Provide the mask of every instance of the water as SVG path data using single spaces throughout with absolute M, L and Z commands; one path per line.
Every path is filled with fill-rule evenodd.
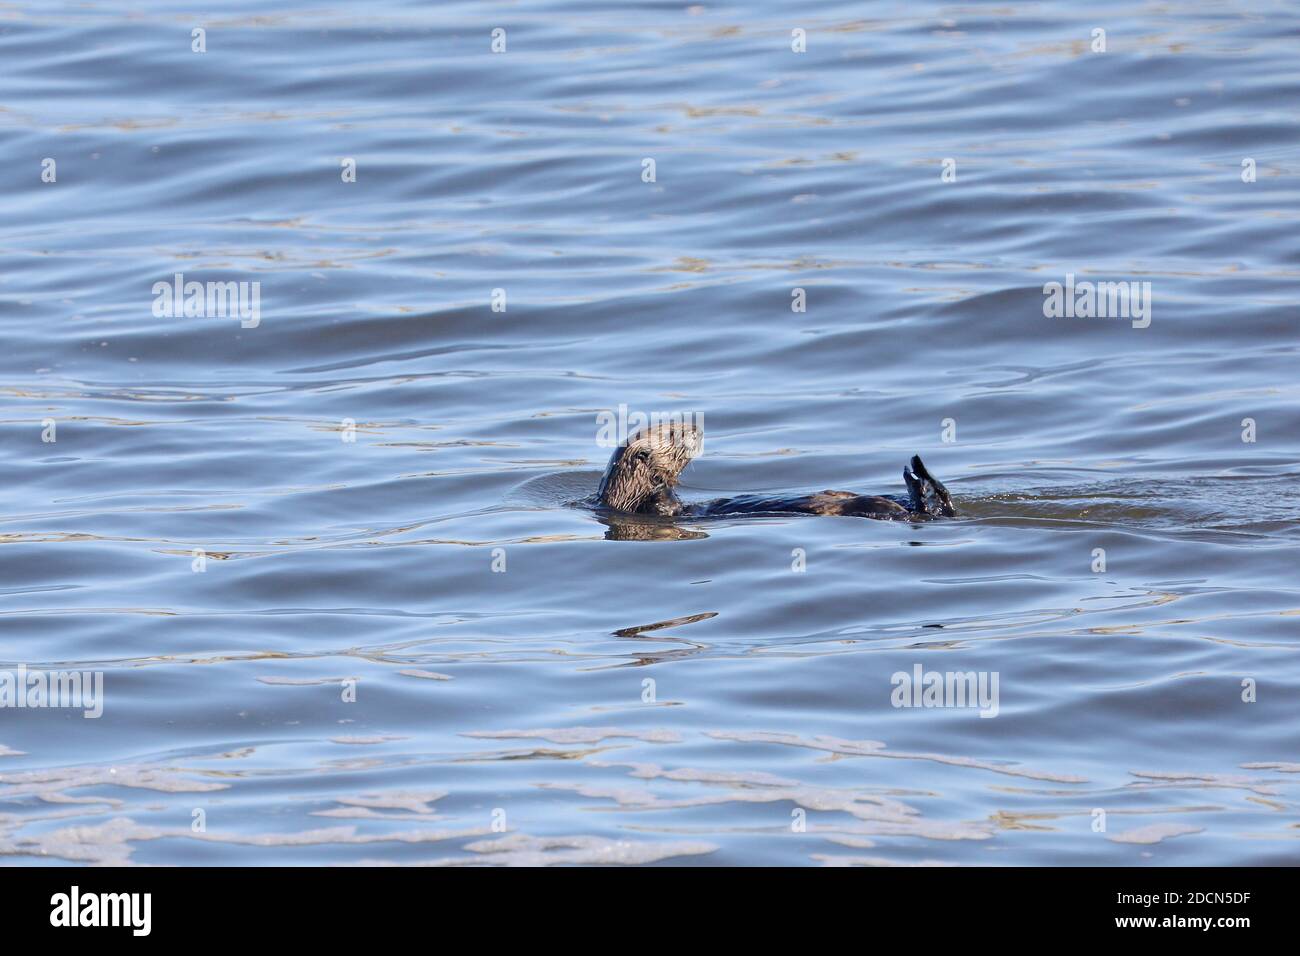
M 479 863 L 613 861 L 691 864 L 1271 864 L 1300 860 L 1297 452 L 1297 9 L 1289 4 L 736 4 L 282 4 L 230 3 L 208 21 L 181 4 L 18 3 L 0 9 L 0 317 L 0 668 L 103 672 L 103 717 L 71 709 L 0 709 L 0 851 L 10 863 Z M 610 450 L 597 444 L 597 413 L 619 407 L 703 414 L 706 452 L 686 471 L 683 497 L 832 488 L 895 494 L 913 452 L 949 485 L 964 518 L 924 524 L 796 517 L 684 522 L 656 535 L 624 535 L 568 501 L 592 491 Z M 1043 287 L 1082 280 L 1151 283 L 1151 320 L 1045 317 Z M 892 676 L 921 670 L 998 675 L 998 712 L 892 706 Z M 259 319 L 154 315 L 154 283 L 186 280 L 260 283 Z

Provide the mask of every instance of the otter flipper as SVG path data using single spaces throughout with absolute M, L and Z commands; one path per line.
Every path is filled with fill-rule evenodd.
M 924 481 L 909 467 L 903 467 L 903 478 L 909 494 L 908 510 L 914 514 L 928 516 L 930 511 L 924 491 Z
M 914 456 L 910 460 L 909 467 L 904 470 L 904 479 L 907 485 L 914 508 L 918 513 L 951 517 L 956 513 L 949 493 L 945 486 L 929 472 L 919 456 Z

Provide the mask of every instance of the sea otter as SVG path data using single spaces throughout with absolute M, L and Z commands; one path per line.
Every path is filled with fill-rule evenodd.
M 830 490 L 814 494 L 790 496 L 746 495 L 697 503 L 682 503 L 674 492 L 681 472 L 702 448 L 703 431 L 691 423 L 671 422 L 641 428 L 613 452 L 598 488 L 595 504 L 612 512 L 694 518 L 736 515 L 810 514 L 856 516 L 881 519 L 914 519 L 956 515 L 948 490 L 930 474 L 918 456 L 914 456 L 902 473 L 908 496 L 877 496 Z

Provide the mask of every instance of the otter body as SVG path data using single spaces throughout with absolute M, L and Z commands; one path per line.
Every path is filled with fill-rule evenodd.
M 904 502 L 890 497 L 859 495 L 852 492 L 828 490 L 820 493 L 800 496 L 779 496 L 743 495 L 695 504 L 684 504 L 679 514 L 691 517 L 707 517 L 737 515 L 772 515 L 789 514 L 840 515 L 884 518 L 908 516 L 912 513 Z
M 673 423 L 642 428 L 614 451 L 600 483 L 595 504 L 620 513 L 698 518 L 755 515 L 805 514 L 855 516 L 882 519 L 914 519 L 956 515 L 947 489 L 929 473 L 917 455 L 902 472 L 908 496 L 875 496 L 832 490 L 801 496 L 744 495 L 698 503 L 682 503 L 674 493 L 681 472 L 702 449 L 702 431 L 691 424 Z

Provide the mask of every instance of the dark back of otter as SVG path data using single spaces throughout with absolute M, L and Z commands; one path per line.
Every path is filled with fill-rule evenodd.
M 860 495 L 844 491 L 827 491 L 819 493 L 801 496 L 780 496 L 744 495 L 682 506 L 681 515 L 692 517 L 723 517 L 733 515 L 783 515 L 796 514 L 874 517 L 903 517 L 912 514 L 903 502 L 889 497 Z

